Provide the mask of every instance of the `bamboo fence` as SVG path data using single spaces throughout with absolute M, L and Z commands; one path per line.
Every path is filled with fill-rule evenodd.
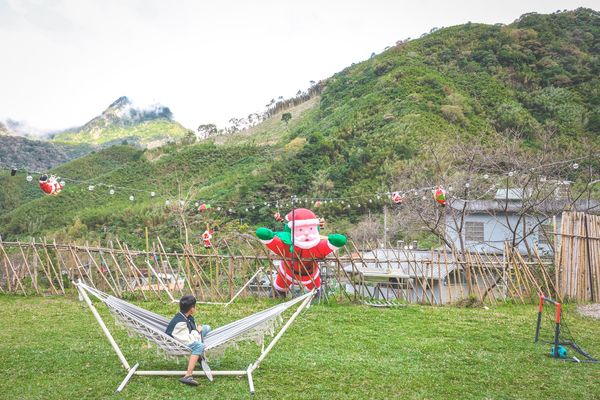
M 560 233 L 555 235 L 555 263 L 556 267 L 555 279 L 559 294 L 562 298 L 580 302 L 599 302 L 600 296 L 600 216 L 593 215 L 580 212 L 564 212 L 561 219 Z
M 221 241 L 218 248 L 206 249 L 190 245 L 182 245 L 179 251 L 167 251 L 158 236 L 147 251 L 130 249 L 128 245 L 117 240 L 101 246 L 74 244 L 59 244 L 40 239 L 27 242 L 0 242 L 0 292 L 25 295 L 64 295 L 72 292 L 70 287 L 73 280 L 81 279 L 98 289 L 119 297 L 133 297 L 146 300 L 175 301 L 185 293 L 193 293 L 200 302 L 227 304 L 241 297 L 275 297 L 276 293 L 271 289 L 280 258 L 266 249 L 260 242 L 244 239 L 243 245 Z M 469 299 L 493 305 L 507 300 L 522 303 L 534 301 L 540 292 L 561 298 L 555 287 L 564 287 L 563 270 L 555 274 L 552 260 L 543 260 L 539 255 L 526 261 L 522 255 L 507 246 L 502 254 L 468 253 L 462 254 L 456 249 L 416 251 L 399 248 L 378 249 L 374 246 L 360 249 L 351 241 L 345 248 L 319 262 L 322 280 L 322 298 L 376 305 L 415 303 L 434 305 L 451 304 Z M 303 291 L 303 287 L 293 282 L 292 293 Z M 597 234 L 597 225 L 590 232 Z

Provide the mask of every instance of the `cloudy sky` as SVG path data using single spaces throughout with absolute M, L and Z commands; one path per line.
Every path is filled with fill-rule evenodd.
M 600 1 L 509 0 L 497 1 L 461 0 L 450 1 L 318 0 L 256 0 L 250 1 L 202 0 L 0 0 L 0 120 L 10 118 L 24 121 L 43 130 L 54 130 L 82 124 L 97 115 L 119 96 L 126 95 L 141 105 L 159 102 L 170 107 L 178 121 L 192 129 L 203 123 L 223 124 L 232 116 L 240 117 L 263 109 L 271 98 L 288 97 L 309 86 L 309 81 L 325 78 L 353 63 L 361 61 L 401 39 L 418 36 L 434 27 L 449 26 L 468 22 L 509 23 L 524 13 L 533 11 L 545 13 L 582 6 L 600 9 Z

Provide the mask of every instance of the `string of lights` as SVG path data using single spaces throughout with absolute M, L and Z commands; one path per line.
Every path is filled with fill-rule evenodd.
M 305 204 L 317 207 L 335 204 L 344 208 L 356 207 L 360 209 L 382 201 L 390 201 L 400 205 L 406 198 L 422 196 L 421 200 L 427 200 L 427 194 L 431 193 L 435 199 L 437 190 L 442 190 L 444 196 L 456 199 L 454 188 L 449 185 L 445 190 L 441 185 L 413 188 L 408 188 L 391 191 L 378 191 L 368 195 L 362 194 L 351 195 L 342 197 L 326 197 L 294 196 L 284 199 L 275 199 L 256 201 L 237 201 L 203 197 L 192 200 L 185 200 L 176 195 L 168 193 L 161 193 L 157 190 L 148 190 L 102 182 L 92 179 L 84 180 L 61 176 L 59 180 L 63 186 L 69 183 L 86 186 L 89 192 L 104 190 L 110 196 L 124 194 L 129 195 L 129 200 L 133 202 L 143 197 L 163 201 L 166 206 L 178 206 L 184 208 L 193 206 L 200 211 L 205 211 L 211 209 L 233 213 L 241 211 L 250 212 L 255 209 L 264 207 L 277 209 Z M 532 168 L 525 172 L 513 170 L 500 173 L 479 175 L 486 182 L 490 182 L 489 186 L 481 189 L 476 193 L 470 189 L 472 177 L 464 184 L 464 189 L 469 190 L 470 200 L 476 200 L 486 197 L 495 189 L 505 185 L 497 183 L 507 178 L 513 178 L 519 176 L 531 177 L 533 173 L 540 183 L 546 183 L 546 177 L 536 172 L 543 172 L 545 168 L 568 164 L 571 171 L 579 171 L 581 161 L 590 158 L 586 156 L 540 165 Z M 10 175 L 14 177 L 25 173 L 27 182 L 34 182 L 33 175 L 48 175 L 50 173 L 26 169 L 22 171 L 4 164 L 0 164 L 0 169 L 11 171 Z M 590 157 L 596 157 L 600 154 L 595 154 Z

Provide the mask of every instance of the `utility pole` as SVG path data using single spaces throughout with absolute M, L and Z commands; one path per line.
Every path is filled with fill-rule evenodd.
M 383 247 L 384 249 L 387 245 L 387 206 L 385 205 L 383 206 L 384 222 L 384 230 L 383 234 L 384 242 Z

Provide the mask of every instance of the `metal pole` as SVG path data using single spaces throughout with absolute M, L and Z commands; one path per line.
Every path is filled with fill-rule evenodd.
M 303 302 L 296 311 L 285 324 L 274 338 L 269 344 L 267 348 L 262 352 L 260 356 L 252 366 L 251 371 L 256 370 L 267 355 L 274 346 L 289 327 L 291 324 L 300 313 L 310 302 L 315 294 L 314 288 L 311 293 Z
M 586 241 L 587 260 L 588 266 L 588 270 L 590 286 L 590 299 L 592 303 L 595 303 L 595 299 L 594 282 L 595 280 L 593 276 L 592 263 L 591 256 L 590 241 L 588 227 L 588 216 L 585 212 L 584 218 Z
M 384 233 L 383 231 L 384 244 L 383 248 L 387 248 L 387 206 L 384 205 L 383 209 L 384 217 Z
M 111 345 L 117 354 L 118 357 L 125 369 L 129 371 L 130 370 L 130 366 L 121 351 L 111 334 L 107 328 L 101 317 L 89 298 L 84 288 L 80 287 L 81 282 L 80 279 L 78 283 L 73 282 L 81 296 L 85 301 L 88 306 L 91 310 L 102 330 L 108 339 Z
M 554 343 L 554 348 L 553 355 L 555 358 L 559 358 L 559 349 L 558 351 L 559 343 L 560 328 L 561 314 L 561 305 L 560 303 L 556 303 L 556 325 Z
M 164 283 L 163 282 L 159 275 L 156 272 L 149 261 L 146 258 L 146 262 L 149 268 L 150 268 L 152 272 L 157 278 L 164 291 L 166 292 L 173 303 L 175 303 L 179 301 L 175 300 Z
M 538 342 L 539 334 L 541 323 L 543 308 L 544 296 L 540 294 L 540 300 L 538 314 L 537 322 L 536 327 L 535 338 L 534 342 Z
M 231 299 L 228 303 L 225 304 L 225 308 L 226 307 L 232 303 L 238 296 L 252 281 L 262 270 L 262 267 L 260 267 L 257 271 L 246 283 Z

